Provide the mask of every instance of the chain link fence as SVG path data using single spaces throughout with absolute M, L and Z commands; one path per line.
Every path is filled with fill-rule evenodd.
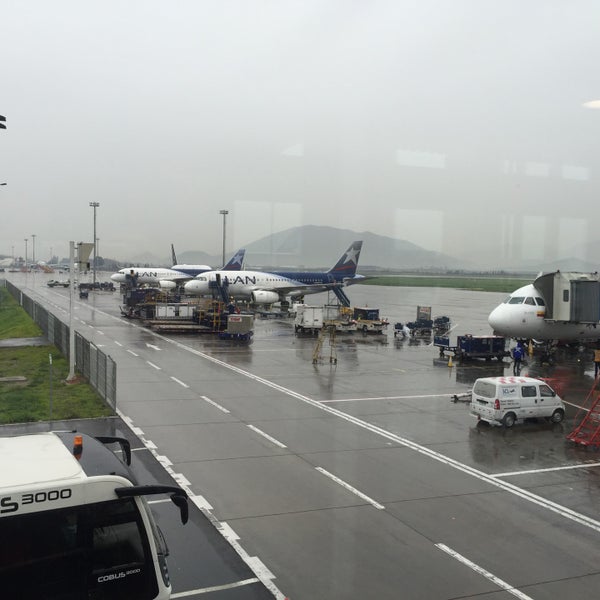
M 112 410 L 116 410 L 116 382 L 117 374 L 115 361 L 82 336 L 79 332 L 75 332 L 75 370 L 85 377 L 89 383 L 107 403 Z M 54 345 L 64 356 L 70 360 L 69 327 L 57 317 L 40 304 L 31 298 L 9 281 L 3 280 L 2 284 L 42 330 L 50 343 Z

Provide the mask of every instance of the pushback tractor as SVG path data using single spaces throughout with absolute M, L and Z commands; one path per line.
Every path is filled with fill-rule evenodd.
M 170 598 L 171 588 L 166 561 L 168 550 L 144 496 L 155 494 L 168 494 L 179 509 L 182 523 L 188 520 L 187 494 L 180 487 L 161 485 L 139 486 L 129 468 L 131 453 L 129 441 L 116 437 L 92 437 L 74 432 L 60 432 L 0 438 L 0 594 L 1 598 L 37 599 L 149 600 Z M 124 457 L 123 462 L 105 444 L 118 444 Z

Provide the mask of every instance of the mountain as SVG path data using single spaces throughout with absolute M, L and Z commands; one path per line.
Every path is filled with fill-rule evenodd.
M 323 226 L 306 225 L 289 229 L 258 240 L 246 246 L 246 262 L 248 266 L 275 267 L 289 267 L 327 269 L 333 266 L 353 241 L 363 239 L 363 246 L 358 267 L 373 267 L 385 269 L 440 268 L 466 268 L 465 263 L 447 255 L 426 250 L 410 242 L 366 232 L 359 232 Z
M 369 232 L 360 232 L 324 226 L 307 225 L 292 228 L 270 235 L 245 245 L 246 251 L 246 269 L 256 268 L 269 269 L 293 268 L 326 270 L 332 267 L 354 240 L 364 240 L 359 263 L 359 273 L 361 268 L 390 269 L 394 270 L 409 269 L 437 270 L 442 269 L 476 269 L 473 263 L 440 253 L 426 250 L 410 242 L 403 240 L 374 234 Z M 216 256 L 199 251 L 185 251 L 177 254 L 178 263 L 209 264 L 216 268 L 221 265 L 222 255 Z M 153 258 L 148 253 L 137 257 L 131 264 L 147 264 L 171 266 L 170 260 Z M 230 249 L 231 253 L 237 249 Z

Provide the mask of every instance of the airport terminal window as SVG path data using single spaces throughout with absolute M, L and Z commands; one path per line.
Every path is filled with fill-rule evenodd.
M 525 397 L 534 397 L 537 395 L 536 391 L 536 386 L 523 386 L 522 389 L 522 396 Z

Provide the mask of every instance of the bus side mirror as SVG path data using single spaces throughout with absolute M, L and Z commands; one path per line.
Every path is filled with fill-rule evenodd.
M 187 497 L 179 494 L 172 494 L 171 497 L 172 502 L 179 508 L 181 521 L 184 526 L 187 522 L 189 517 L 189 509 Z

